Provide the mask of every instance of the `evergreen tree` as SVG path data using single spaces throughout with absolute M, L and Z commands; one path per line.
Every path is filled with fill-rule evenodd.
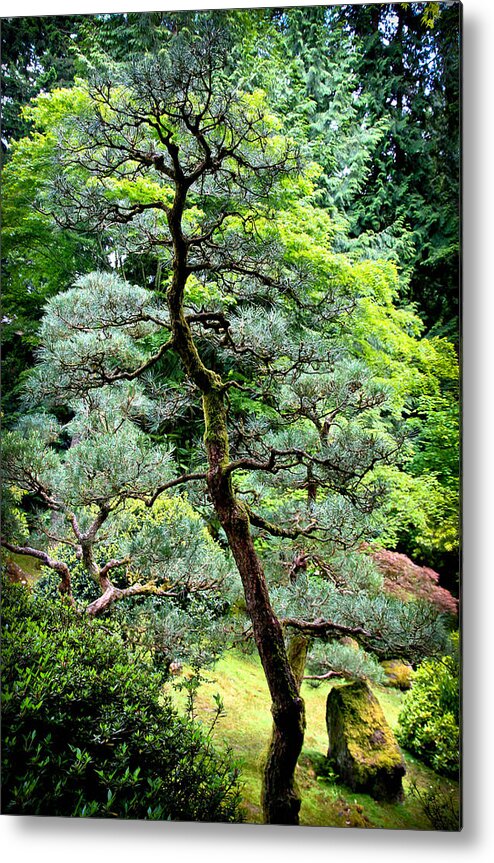
M 76 49 L 81 19 L 77 16 L 33 16 L 22 18 L 4 18 L 1 23 L 2 93 L 2 149 L 6 154 L 12 141 L 20 139 L 30 130 L 29 122 L 21 115 L 21 109 L 35 96 L 56 86 L 69 86 L 74 81 Z
M 447 335 L 456 342 L 458 333 L 459 259 L 460 38 L 461 8 L 460 3 L 418 4 L 420 3 L 342 5 L 334 14 L 354 33 L 356 44 L 352 65 L 366 99 L 364 111 L 369 112 L 371 123 L 386 121 L 389 130 L 371 151 L 371 169 L 364 185 L 349 210 L 355 235 L 368 231 L 379 232 L 400 221 L 412 234 L 415 246 L 407 298 L 415 303 L 428 328 Z
M 184 30 L 173 36 L 166 51 L 133 64 L 99 69 L 76 114 L 59 117 L 56 182 L 40 190 L 39 205 L 65 227 L 105 233 L 121 256 L 154 253 L 162 265 L 163 279 L 138 289 L 112 276 L 94 274 L 51 302 L 43 327 L 39 362 L 30 388 L 37 399 L 57 410 L 99 398 L 102 391 L 125 402 L 127 384 L 143 383 L 142 397 L 158 402 L 158 431 L 165 436 L 179 398 L 200 417 L 204 439 L 185 468 L 172 462 L 169 448 L 157 448 L 154 460 L 134 424 L 120 423 L 117 433 L 96 438 L 88 413 L 81 429 L 85 436 L 60 463 L 42 463 L 23 488 L 55 506 L 68 516 L 81 553 L 104 589 L 97 611 L 118 588 L 107 582 L 111 561 L 93 567 L 91 542 L 113 506 L 134 495 L 152 503 L 165 489 L 202 482 L 213 508 L 217 525 L 238 568 L 255 641 L 272 697 L 273 734 L 264 774 L 263 807 L 269 823 L 297 823 L 300 802 L 293 775 L 303 740 L 305 711 L 299 688 L 309 637 L 336 638 L 352 633 L 373 651 L 431 651 L 442 639 L 436 616 L 411 603 L 400 616 L 396 603 L 383 601 L 370 569 L 350 573 L 348 550 L 366 538 L 384 491 L 375 469 L 391 461 L 399 448 L 396 407 L 384 382 L 377 382 L 352 337 L 350 320 L 362 323 L 371 308 L 385 307 L 397 286 L 396 270 L 390 262 L 354 261 L 332 250 L 335 229 L 328 215 L 313 205 L 315 168 L 302 168 L 297 145 L 283 134 L 261 91 L 242 92 L 225 72 L 230 38 L 206 17 L 192 34 Z M 270 598 L 264 563 L 256 545 L 257 531 L 285 544 L 314 538 L 335 561 L 322 577 L 336 588 L 320 591 L 319 568 L 305 587 L 295 566 L 291 582 Z M 18 485 L 23 446 L 13 440 L 12 481 Z M 65 502 L 66 498 L 92 513 L 82 529 Z M 181 365 L 174 387 L 163 385 L 177 357 Z M 302 640 L 285 642 L 285 631 L 301 632 Z M 67 566 L 61 573 L 68 592 Z M 345 579 L 351 589 L 337 591 Z

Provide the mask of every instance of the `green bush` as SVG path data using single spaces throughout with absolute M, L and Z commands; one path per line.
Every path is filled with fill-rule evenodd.
M 58 602 L 32 597 L 22 586 L 3 584 L 2 705 L 2 812 L 15 814 L 207 821 L 240 821 L 237 772 L 228 759 L 215 752 L 205 734 L 189 720 L 178 716 L 162 693 L 162 676 L 134 656 L 123 643 L 120 634 L 111 621 L 89 620 Z
M 459 724 L 459 663 L 457 654 L 436 659 L 424 660 L 415 673 L 411 690 L 406 697 L 403 709 L 400 714 L 397 738 L 401 744 L 438 772 L 447 775 L 455 776 L 458 772 L 460 739 Z
M 57 550 L 56 557 L 59 561 L 67 564 L 70 569 L 72 593 L 75 601 L 83 607 L 95 600 L 102 594 L 96 582 L 87 571 L 82 562 L 77 557 L 74 549 L 61 546 Z M 46 600 L 56 600 L 59 596 L 60 575 L 44 565 L 41 570 L 41 577 L 37 579 L 32 588 L 34 595 Z

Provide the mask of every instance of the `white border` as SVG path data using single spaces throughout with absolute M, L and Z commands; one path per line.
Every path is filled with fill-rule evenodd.
M 121 863 L 138 863 L 143 858 L 168 861 L 176 857 L 201 861 L 257 861 L 282 859 L 286 863 L 303 859 L 364 863 L 417 863 L 418 856 L 426 863 L 455 863 L 466 858 L 483 863 L 492 860 L 493 823 L 494 741 L 493 669 L 489 659 L 492 635 L 494 573 L 489 573 L 494 514 L 492 505 L 493 487 L 493 370 L 490 345 L 494 339 L 494 286 L 491 274 L 494 260 L 493 187 L 493 112 L 494 5 L 491 0 L 464 0 L 464 203 L 463 218 L 464 240 L 463 345 L 464 392 L 464 560 L 463 564 L 464 700 L 464 830 L 458 834 L 302 828 L 94 821 L 71 819 L 45 819 L 0 816 L 0 841 L 7 860 L 19 859 L 39 863 L 117 861 Z M 1 17 L 16 16 L 198 8 L 306 5 L 302 2 L 214 2 L 131 0 L 3 0 Z

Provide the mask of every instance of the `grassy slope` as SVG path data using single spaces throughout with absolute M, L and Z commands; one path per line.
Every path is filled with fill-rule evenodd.
M 430 830 L 431 826 L 416 798 L 407 793 L 412 778 L 422 787 L 445 783 L 435 773 L 404 752 L 408 772 L 404 780 L 405 800 L 402 804 L 377 803 L 369 795 L 357 794 L 327 774 L 325 759 L 328 744 L 325 720 L 325 706 L 329 685 L 323 685 L 315 689 L 304 683 L 303 694 L 306 704 L 307 726 L 304 747 L 297 770 L 297 780 L 302 793 L 301 825 Z M 269 696 L 263 673 L 257 658 L 229 652 L 208 675 L 211 680 L 200 687 L 195 706 L 199 720 L 207 726 L 211 723 L 215 710 L 213 695 L 219 693 L 224 703 L 225 714 L 218 719 L 212 735 L 218 747 L 231 747 L 241 770 L 246 822 L 261 823 L 260 782 L 263 755 L 268 743 L 271 724 Z M 395 727 L 404 696 L 400 691 L 376 687 L 376 693 L 390 725 Z M 177 694 L 177 702 L 183 704 L 183 694 Z

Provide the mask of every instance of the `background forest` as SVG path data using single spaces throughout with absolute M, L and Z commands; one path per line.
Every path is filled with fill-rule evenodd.
M 460 6 L 454 3 L 410 3 L 186 13 L 149 13 L 2 19 L 3 148 L 3 491 L 2 808 L 6 813 L 457 830 L 459 749 L 458 571 L 459 495 L 458 387 Z M 354 685 L 376 694 L 404 752 L 405 793 L 376 795 L 347 776 L 337 759 L 327 759 L 326 697 Z

